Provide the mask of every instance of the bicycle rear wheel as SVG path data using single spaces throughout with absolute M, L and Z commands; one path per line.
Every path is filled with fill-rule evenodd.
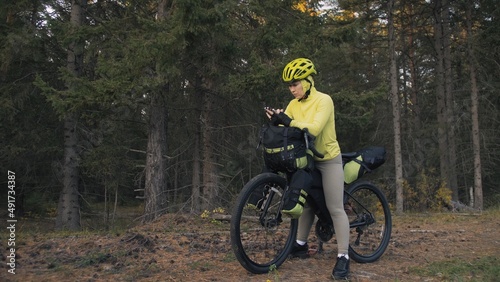
M 297 220 L 292 220 L 286 217 L 284 219 L 280 211 L 281 207 L 282 197 L 286 188 L 286 180 L 278 175 L 273 173 L 264 173 L 255 177 L 245 185 L 238 198 L 232 213 L 230 228 L 231 238 L 231 246 L 236 257 L 242 266 L 250 272 L 258 274 L 267 273 L 273 268 L 277 268 L 286 260 L 295 240 L 297 228 Z
M 390 239 L 392 227 L 392 220 L 389 205 L 383 193 L 375 186 L 369 182 L 361 181 L 352 184 L 348 189 L 346 194 L 347 200 L 345 205 L 345 209 L 348 216 L 351 228 L 350 235 L 349 255 L 355 262 L 364 263 L 374 262 L 382 256 L 386 249 Z

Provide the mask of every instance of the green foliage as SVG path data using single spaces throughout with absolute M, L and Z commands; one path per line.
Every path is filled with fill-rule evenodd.
M 63 136 L 61 119 L 70 112 L 78 117 L 79 153 L 81 164 L 82 201 L 98 202 L 118 192 L 120 204 L 137 204 L 135 189 L 143 188 L 149 98 L 151 93 L 166 93 L 168 116 L 168 182 L 165 194 L 172 210 L 186 209 L 192 192 L 195 142 L 204 128 L 213 135 L 210 144 L 199 144 L 199 153 L 207 146 L 213 150 L 211 158 L 202 161 L 215 165 L 220 189 L 218 206 L 227 208 L 246 181 L 261 170 L 262 161 L 256 148 L 260 124 L 264 123 L 263 106 L 285 107 L 292 96 L 280 80 L 281 71 L 286 62 L 300 56 L 312 58 L 319 72 L 316 81 L 318 90 L 331 95 L 335 103 L 338 138 L 344 151 L 355 150 L 367 145 L 384 145 L 389 153 L 382 181 L 390 188 L 393 184 L 391 115 L 387 79 L 388 59 L 384 4 L 380 1 L 339 0 L 339 5 L 317 14 L 298 9 L 295 1 L 269 1 L 189 0 L 167 7 L 165 19 L 156 19 L 158 1 L 92 1 L 88 3 L 84 23 L 80 29 L 70 29 L 68 1 L 3 1 L 0 5 L 0 127 L 7 134 L 1 141 L 2 168 L 13 170 L 23 178 L 18 187 L 26 213 L 41 215 L 54 208 L 61 183 Z M 449 200 L 449 190 L 438 180 L 439 154 L 435 135 L 437 130 L 434 81 L 435 64 L 433 54 L 431 10 L 425 0 L 412 3 L 413 17 L 405 2 L 398 3 L 397 30 L 400 40 L 397 47 L 401 98 L 404 168 L 406 179 L 405 201 L 409 210 L 441 210 Z M 474 30 L 473 46 L 477 56 L 480 97 L 480 120 L 485 206 L 497 206 L 499 194 L 496 188 L 500 178 L 498 172 L 499 90 L 499 43 L 498 12 L 495 1 L 487 0 L 473 8 Z M 453 8 L 454 41 L 452 41 L 457 149 L 460 196 L 466 202 L 473 177 L 470 143 L 469 85 L 463 37 L 464 11 L 463 2 L 457 2 Z M 76 77 L 66 70 L 67 45 L 74 41 L 85 43 L 81 76 Z M 212 104 L 209 121 L 201 114 L 209 95 Z M 421 129 L 415 126 L 415 100 L 419 104 Z M 320 1 L 307 1 L 308 9 L 315 9 Z M 410 70 L 411 62 L 417 71 L 413 74 Z M 84 204 L 85 213 L 93 206 Z M 409 97 L 414 89 L 417 99 Z M 413 46 L 408 41 L 411 35 Z
M 58 138 L 63 135 L 57 117 L 36 87 L 32 84 L 37 72 L 52 72 L 53 66 L 47 62 L 44 42 L 41 36 L 35 36 L 37 31 L 38 11 L 31 1 L 1 1 L 0 6 L 0 14 L 2 18 L 0 25 L 0 128 L 3 133 L 0 143 L 0 149 L 1 167 L 3 171 L 10 170 L 15 172 L 17 177 L 16 189 L 16 212 L 18 216 L 36 216 L 45 215 L 46 209 L 55 204 L 55 195 L 59 188 L 58 160 L 62 152 L 62 140 Z M 0 195 L 3 200 L 6 195 Z
M 434 263 L 424 267 L 410 269 L 411 272 L 423 277 L 438 277 L 442 281 L 496 281 L 500 274 L 500 261 L 499 257 L 487 256 L 485 257 L 465 259 L 456 259 Z
M 77 267 L 86 267 L 103 263 L 115 263 L 117 259 L 113 254 L 109 253 L 104 253 L 98 252 L 100 253 L 93 253 L 89 254 L 86 256 L 81 258 L 77 263 Z
M 268 277 L 272 277 L 272 280 L 271 279 L 267 279 L 266 282 L 271 282 L 271 281 L 277 282 L 281 281 L 279 272 L 276 266 L 274 264 L 269 267 L 268 276 Z
M 404 189 L 405 207 L 406 210 L 422 212 L 425 211 L 441 211 L 449 209 L 451 206 L 451 190 L 439 179 L 439 175 L 437 175 L 435 170 L 424 170 L 419 173 L 415 186 L 410 185 L 407 181 L 403 184 Z
M 383 86 L 370 91 L 364 92 L 356 92 L 352 90 L 343 90 L 332 95 L 334 100 L 336 114 L 337 134 L 342 146 L 345 151 L 356 150 L 368 145 L 373 145 L 373 136 L 370 135 L 377 132 L 372 129 L 380 127 L 380 120 L 377 116 L 379 113 L 378 105 L 383 101 L 386 94 L 386 90 Z
M 45 191 L 38 191 L 34 189 L 26 194 L 23 205 L 27 208 L 24 216 L 34 218 L 46 217 L 50 217 L 54 216 L 54 212 L 57 208 L 56 204 L 52 195 L 46 195 L 49 194 Z

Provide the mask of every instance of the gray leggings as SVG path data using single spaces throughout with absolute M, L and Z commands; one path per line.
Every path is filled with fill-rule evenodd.
M 344 209 L 343 201 L 344 175 L 341 156 L 340 154 L 333 159 L 326 161 L 317 161 L 315 164 L 321 173 L 324 193 L 325 197 L 325 201 L 334 225 L 337 243 L 338 243 L 338 254 L 348 254 L 349 236 L 349 224 L 347 216 Z M 315 215 L 311 208 L 306 205 L 304 209 L 303 213 L 299 219 L 297 238 L 297 240 L 304 241 L 306 242 L 314 221 Z

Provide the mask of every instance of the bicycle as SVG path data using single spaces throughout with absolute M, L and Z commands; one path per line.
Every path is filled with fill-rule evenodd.
M 288 257 L 296 238 L 298 220 L 281 216 L 283 196 L 288 188 L 287 183 L 290 176 L 269 172 L 265 172 L 256 176 L 245 185 L 239 195 L 232 213 L 230 228 L 232 249 L 239 263 L 247 270 L 256 274 L 263 274 L 282 265 Z M 383 192 L 374 185 L 367 181 L 359 179 L 344 188 L 344 206 L 350 222 L 349 256 L 355 261 L 361 263 L 369 263 L 378 260 L 384 253 L 389 243 L 392 227 L 392 219 L 388 202 Z M 334 235 L 334 226 L 325 204 L 319 171 L 313 170 L 313 186 L 307 198 L 307 204 L 313 208 L 317 217 L 315 231 L 322 247 L 322 242 L 328 242 Z M 358 153 L 342 153 L 342 158 L 344 162 L 355 159 Z

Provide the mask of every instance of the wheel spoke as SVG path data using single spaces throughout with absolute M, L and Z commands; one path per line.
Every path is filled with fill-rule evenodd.
M 349 189 L 350 193 L 346 206 L 346 212 L 348 216 L 351 227 L 350 236 L 350 254 L 352 254 L 354 260 L 361 262 L 372 262 L 378 259 L 384 253 L 390 239 L 391 225 L 392 224 L 389 207 L 385 198 L 380 190 L 371 184 L 367 183 L 360 184 Z
M 274 174 L 262 174 L 255 178 L 246 185 L 242 191 L 237 204 L 234 210 L 231 222 L 231 236 L 233 249 L 237 258 L 244 267 L 248 270 L 255 273 L 264 273 L 269 271 L 269 267 L 273 265 L 278 266 L 283 263 L 292 244 L 297 225 L 296 221 L 286 218 L 282 218 L 280 211 L 282 197 L 287 182 L 282 178 Z

